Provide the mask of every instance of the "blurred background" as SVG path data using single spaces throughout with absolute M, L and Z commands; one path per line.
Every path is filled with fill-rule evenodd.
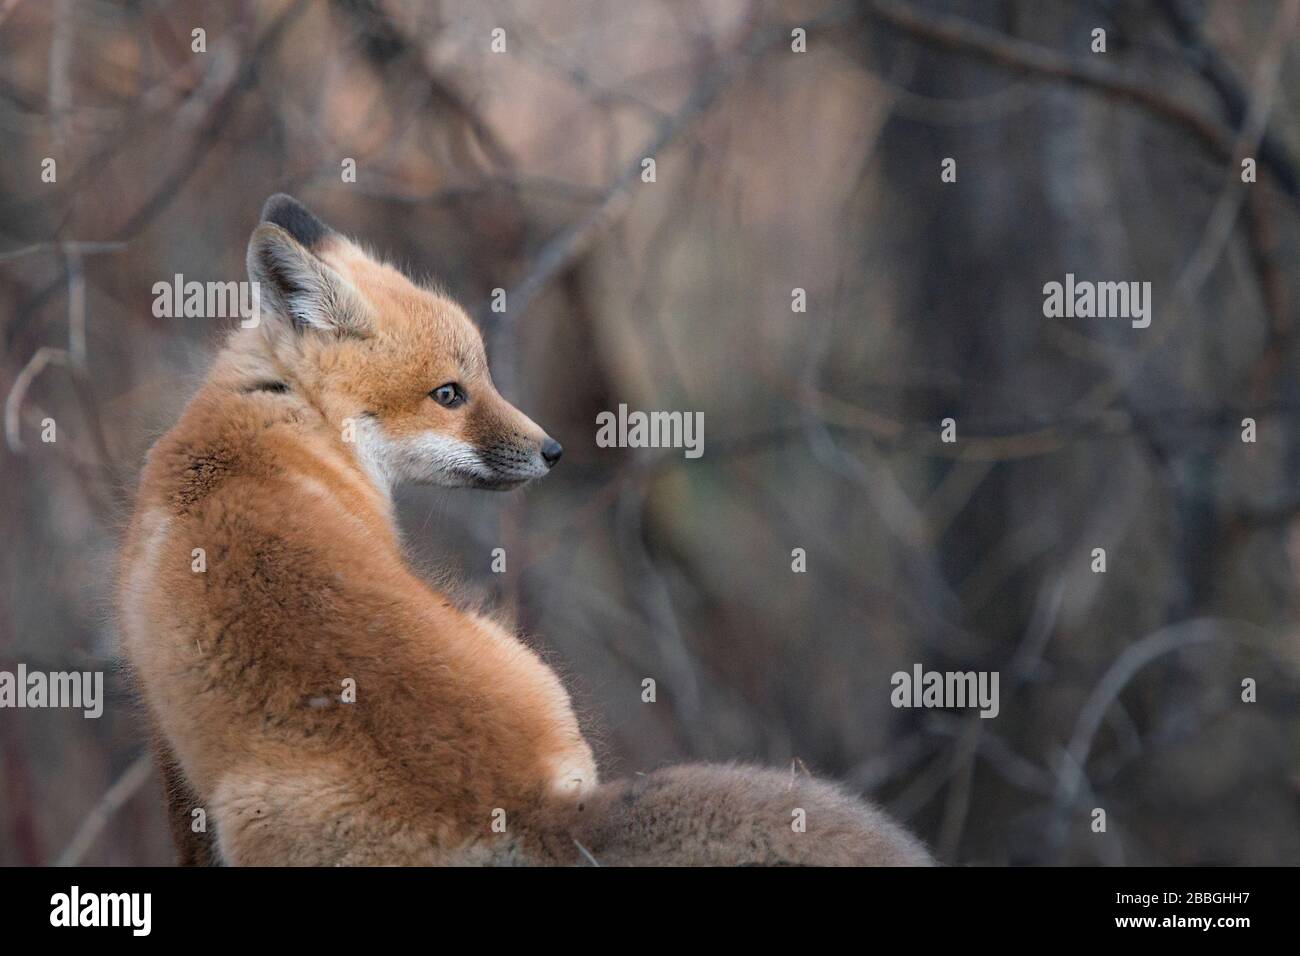
M 405 489 L 400 518 L 415 562 L 507 612 L 566 678 L 608 777 L 690 759 L 742 759 L 830 775 L 885 805 L 952 864 L 1300 863 L 1300 657 L 1295 580 L 1300 560 L 1300 396 L 1296 326 L 1300 276 L 1300 98 L 1296 0 L 905 0 L 901 2 L 252 0 L 230 3 L 0 0 L 0 390 L 6 397 L 6 446 L 1 452 L 0 669 L 107 669 L 107 712 L 0 710 L 0 863 L 170 864 L 172 855 L 142 714 L 117 663 L 110 589 L 115 546 L 145 449 L 175 418 L 234 320 L 153 317 L 154 282 L 243 280 L 245 245 L 266 196 L 284 190 L 418 276 L 435 277 L 481 319 L 500 390 L 565 444 L 566 458 L 550 478 L 518 494 Z M 891 708 L 891 673 L 925 669 L 999 671 L 1001 714 Z M 704 454 L 596 447 L 595 415 L 618 408 L 704 412 Z M 1066 277 L 1152 283 L 1152 321 L 1044 318 L 1043 285 Z M 494 288 L 507 289 L 507 313 L 487 308 Z M 1091 832 L 1092 808 L 1107 810 L 1107 833 Z M 507 573 L 491 572 L 494 547 L 507 549 Z M 44 418 L 56 419 L 58 441 L 39 441 Z M 942 419 L 955 419 L 958 442 L 941 441 Z M 1241 701 L 1243 679 L 1257 681 L 1257 703 Z

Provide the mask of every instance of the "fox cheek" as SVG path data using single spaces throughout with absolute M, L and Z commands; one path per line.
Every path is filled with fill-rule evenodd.
M 448 487 L 478 486 L 491 482 L 494 476 L 490 468 L 484 464 L 476 448 L 438 428 L 403 429 L 399 434 L 393 434 L 378 421 L 366 420 L 358 431 L 357 451 L 364 467 L 385 488 L 404 483 L 432 484 Z

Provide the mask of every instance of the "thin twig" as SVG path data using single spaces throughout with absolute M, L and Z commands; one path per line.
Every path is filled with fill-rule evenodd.
M 20 433 L 20 413 L 23 400 L 32 383 L 45 367 L 51 363 L 63 365 L 70 363 L 68 350 L 43 345 L 35 352 L 16 377 L 5 402 L 4 418 L 6 443 L 12 452 L 19 455 L 24 449 Z
M 601 865 L 592 853 L 580 842 L 576 838 L 572 841 L 585 859 L 593 866 L 600 867 Z
M 69 335 L 68 354 L 74 369 L 84 370 L 86 363 L 86 294 L 83 261 L 80 253 L 74 246 L 64 246 L 64 254 L 68 278 L 68 313 Z
M 82 255 L 111 251 L 123 248 L 126 242 L 78 241 L 64 241 L 62 242 L 43 242 L 0 253 L 0 263 L 47 251 L 73 252 Z
M 72 840 L 56 861 L 57 866 L 75 866 L 80 864 L 114 814 L 133 796 L 139 791 L 152 774 L 153 762 L 150 754 L 146 752 L 137 757 L 132 763 L 104 794 L 83 820 Z
M 1160 5 L 1182 45 L 1185 55 L 1192 65 L 1219 95 L 1231 124 L 1237 126 L 1241 125 L 1249 107 L 1249 98 L 1243 83 L 1231 64 L 1204 36 L 1200 23 L 1184 0 L 1164 0 Z M 1285 144 L 1272 133 L 1266 130 L 1259 144 L 1260 158 L 1278 178 L 1285 192 L 1292 195 L 1300 193 L 1300 183 Z

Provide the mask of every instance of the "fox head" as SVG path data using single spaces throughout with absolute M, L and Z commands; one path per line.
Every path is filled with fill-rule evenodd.
M 366 471 L 385 488 L 405 480 L 454 487 L 510 489 L 546 473 L 559 459 L 562 446 L 497 392 L 490 377 L 481 334 L 465 312 L 447 296 L 414 283 L 398 270 L 379 261 L 323 223 L 293 198 L 279 193 L 268 199 L 247 250 L 247 268 L 260 298 L 262 339 L 290 389 L 299 391 L 342 433 L 347 432 Z

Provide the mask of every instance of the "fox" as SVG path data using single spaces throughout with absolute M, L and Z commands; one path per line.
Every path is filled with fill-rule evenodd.
M 562 445 L 495 390 L 478 327 L 447 293 L 414 280 L 283 193 L 268 198 L 248 243 L 245 266 L 258 292 L 258 319 L 231 331 L 197 392 L 145 457 L 115 579 L 121 646 L 153 729 L 181 863 L 235 865 L 930 865 L 925 845 L 880 810 L 826 780 L 741 765 L 683 765 L 604 783 L 563 681 L 513 630 L 422 577 L 408 560 L 396 518 L 394 491 L 405 482 L 495 490 L 516 489 L 547 474 L 562 457 Z M 200 807 L 208 824 L 196 835 L 191 821 Z

